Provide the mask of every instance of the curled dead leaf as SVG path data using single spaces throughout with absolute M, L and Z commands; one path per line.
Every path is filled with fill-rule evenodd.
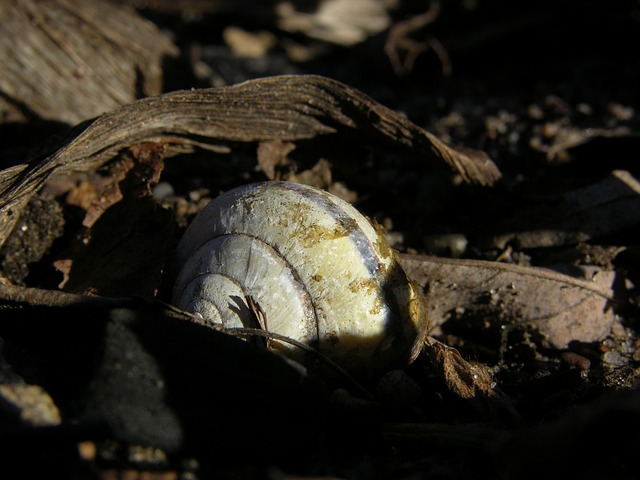
M 451 259 L 416 255 L 401 255 L 401 262 L 408 275 L 424 288 L 429 307 L 432 327 L 437 327 L 449 320 L 473 319 L 497 328 L 503 325 L 515 325 L 536 331 L 541 335 L 543 346 L 564 349 L 572 342 L 592 342 L 601 340 L 608 335 L 616 318 L 615 309 L 616 296 L 613 286 L 615 273 L 596 269 L 589 279 L 582 279 L 540 268 L 519 266 L 487 261 Z
M 447 164 L 466 181 L 486 185 L 494 184 L 501 176 L 497 167 L 484 152 L 449 146 L 402 115 L 380 104 L 361 92 L 335 80 L 315 75 L 292 75 L 262 78 L 227 87 L 173 92 L 127 104 L 76 128 L 50 153 L 0 172 L 0 245 L 5 241 L 29 199 L 53 175 L 76 171 L 89 171 L 101 166 L 123 149 L 145 142 L 165 145 L 167 155 L 192 147 L 215 148 L 230 142 L 258 142 L 275 140 L 292 141 L 336 133 L 340 130 L 354 130 L 368 140 L 391 144 L 404 149 L 414 156 Z

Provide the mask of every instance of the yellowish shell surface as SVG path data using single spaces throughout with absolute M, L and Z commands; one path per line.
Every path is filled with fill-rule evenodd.
M 322 190 L 287 182 L 263 182 L 234 189 L 213 200 L 192 222 L 178 247 L 177 257 L 181 270 L 174 288 L 174 304 L 218 323 L 234 326 L 249 326 L 244 319 L 233 322 L 233 312 L 244 308 L 238 291 L 254 298 L 266 314 L 266 329 L 308 344 L 347 368 L 356 370 L 367 365 L 384 365 L 405 359 L 426 329 L 426 317 L 421 293 L 407 278 L 383 235 L 350 204 Z M 278 344 L 277 348 L 295 358 L 301 357 L 294 347 Z M 220 292 L 226 283 L 236 285 L 228 296 Z

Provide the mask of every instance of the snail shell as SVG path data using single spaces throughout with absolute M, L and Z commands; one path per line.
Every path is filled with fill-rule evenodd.
M 265 315 L 265 324 L 261 327 L 312 346 L 348 370 L 355 371 L 383 367 L 395 362 L 410 360 L 426 331 L 426 310 L 421 292 L 406 276 L 382 233 L 351 205 L 327 192 L 300 184 L 273 181 L 251 184 L 234 189 L 216 198 L 199 213 L 186 231 L 177 248 L 178 274 L 173 293 L 173 305 L 226 327 L 255 327 L 255 316 L 250 313 L 247 303 L 249 296 L 255 300 Z M 288 356 L 304 363 L 303 352 L 289 344 L 273 341 L 273 347 Z

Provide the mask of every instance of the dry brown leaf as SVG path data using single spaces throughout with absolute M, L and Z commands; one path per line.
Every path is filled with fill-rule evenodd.
M 95 171 L 59 177 L 56 182 L 47 183 L 38 196 L 31 200 L 26 214 L 21 217 L 18 230 L 0 251 L 4 255 L 2 267 L 8 281 L 17 284 L 24 284 L 30 273 L 39 272 L 39 286 L 50 285 L 64 290 L 88 294 L 152 296 L 159 287 L 165 254 L 173 237 L 172 213 L 158 206 L 152 198 L 152 188 L 157 182 L 163 167 L 161 144 L 139 144 L 122 153 L 99 172 Z M 59 203 L 66 200 L 67 208 L 64 218 L 61 211 L 57 220 L 54 208 L 62 209 Z M 65 239 L 59 239 L 64 231 Z M 50 250 L 56 238 L 55 248 Z
M 538 332 L 542 337 L 543 346 L 564 349 L 573 341 L 584 342 L 599 341 L 609 334 L 615 318 L 615 294 L 613 288 L 614 272 L 597 271 L 588 279 L 576 278 L 541 268 L 527 267 L 477 260 L 458 260 L 415 255 L 401 255 L 401 262 L 407 274 L 425 289 L 433 328 L 451 319 L 472 319 L 498 329 L 501 325 L 515 325 Z
M 276 140 L 260 142 L 257 149 L 257 158 L 258 164 L 268 179 L 280 179 L 280 171 L 287 166 L 287 156 L 296 148 L 294 143 L 275 139 Z
M 386 29 L 390 24 L 391 20 L 388 14 L 388 2 L 381 0 L 321 0 L 314 11 L 310 12 L 303 9 L 297 10 L 295 2 L 289 1 L 282 1 L 277 4 L 275 11 L 278 17 L 278 27 L 289 32 L 302 33 L 312 38 L 344 46 L 353 46 Z
M 230 26 L 224 29 L 223 34 L 224 41 L 230 48 L 235 56 L 257 58 L 263 57 L 276 45 L 277 39 L 272 33 L 267 31 L 249 32 L 238 27 L 234 26 Z
M 143 197 L 152 195 L 152 188 L 157 184 L 164 167 L 163 157 L 165 152 L 161 145 L 153 144 L 137 144 L 127 151 L 120 155 L 116 161 L 109 165 L 109 175 L 105 177 L 94 172 L 90 172 L 90 179 L 95 180 L 95 188 L 89 195 L 89 199 L 77 205 L 82 205 L 87 212 L 82 223 L 84 227 L 91 227 L 109 207 L 122 200 L 123 196 L 120 184 L 126 180 L 134 189 L 130 194 Z M 66 199 L 69 204 L 73 204 L 70 198 Z
M 71 263 L 66 275 L 65 281 L 61 288 L 68 292 L 115 297 L 136 296 L 150 299 L 155 297 L 162 283 L 162 275 L 165 264 L 165 257 L 174 235 L 171 212 L 161 208 L 150 198 L 139 198 L 128 196 L 104 212 L 83 238 L 73 244 L 71 251 L 67 252 Z
M 257 142 L 274 140 L 293 141 L 334 133 L 344 129 L 355 130 L 368 142 L 375 141 L 404 148 L 417 157 L 446 163 L 467 181 L 487 185 L 494 184 L 500 177 L 499 169 L 484 152 L 449 146 L 402 115 L 378 103 L 360 91 L 332 79 L 313 75 L 292 75 L 257 79 L 228 87 L 173 92 L 161 96 L 143 99 L 123 106 L 86 124 L 80 125 L 63 140 L 57 150 L 29 162 L 0 172 L 0 245 L 5 241 L 29 199 L 52 175 L 75 171 L 90 171 L 102 165 L 123 149 L 145 142 L 159 143 L 183 151 L 188 146 L 211 148 L 226 142 Z
M 285 178 L 287 180 L 308 185 L 327 190 L 333 193 L 332 184 L 332 178 L 331 163 L 324 159 L 321 159 L 309 169 L 296 173 L 292 173 Z
M 464 359 L 457 350 L 431 338 L 427 338 L 423 350 L 429 359 L 431 367 L 444 382 L 448 390 L 458 397 L 469 402 L 475 408 L 484 414 L 488 414 L 493 418 L 500 418 L 504 421 L 509 422 L 517 421 L 518 416 L 509 398 L 499 390 L 491 374 L 483 364 L 470 362 Z
M 165 56 L 176 56 L 179 50 L 154 25 L 137 14 L 132 8 L 114 5 L 102 0 L 88 0 L 81 2 L 69 0 L 8 0 L 0 8 L 0 23 L 3 27 L 3 33 L 0 37 L 0 63 L 4 66 L 0 72 L 0 91 L 6 99 L 44 119 L 60 121 L 73 125 L 144 96 L 160 94 L 162 90 L 162 61 Z
M 109 164 L 108 176 L 102 176 L 93 171 L 91 177 L 100 177 L 93 183 L 101 189 L 89 196 L 97 199 L 87 205 L 86 214 L 82 223 L 85 228 L 76 236 L 67 253 L 69 257 L 57 260 L 54 265 L 65 276 L 59 288 L 69 291 L 95 295 L 116 296 L 132 295 L 153 298 L 160 287 L 165 254 L 171 241 L 173 232 L 170 212 L 159 207 L 152 199 L 152 188 L 158 181 L 164 165 L 162 145 L 153 144 L 138 144 L 120 155 L 117 160 Z

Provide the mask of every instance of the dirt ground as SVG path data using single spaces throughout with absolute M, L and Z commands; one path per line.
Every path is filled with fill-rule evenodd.
M 31 25 L 51 33 L 43 51 L 72 48 L 71 30 L 89 46 L 92 36 L 108 38 L 109 50 L 76 51 L 74 79 L 89 79 L 97 57 L 115 68 L 111 78 L 85 91 L 86 80 L 63 95 L 70 82 L 63 73 L 51 82 L 45 61 L 33 72 L 6 52 L 0 74 L 2 241 L 0 254 L 0 467 L 55 478 L 272 479 L 517 479 L 553 477 L 630 479 L 640 477 L 635 457 L 640 446 L 640 340 L 638 332 L 640 189 L 636 160 L 640 129 L 640 3 L 633 1 L 502 2 L 494 0 L 411 1 L 118 1 L 104 3 L 145 20 L 134 27 L 112 13 L 101 21 L 80 14 L 59 18 L 28 3 Z M 422 289 L 430 307 L 430 342 L 413 363 L 361 381 L 365 392 L 340 378 L 304 375 L 266 350 L 190 322 L 168 306 L 172 277 L 169 260 L 184 229 L 208 200 L 237 185 L 278 178 L 318 186 L 343 198 L 383 226 L 406 272 Z M 180 124 L 205 101 L 266 119 L 290 109 L 305 129 L 307 118 L 320 119 L 310 134 L 284 140 L 250 130 L 240 135 L 230 120 L 200 133 Z M 224 97 L 223 87 L 279 75 L 316 75 L 340 82 L 282 91 L 329 100 L 311 113 L 274 98 L 253 110 L 249 97 Z M 435 146 L 415 140 L 425 131 L 453 148 L 454 158 L 489 158 L 500 178 L 467 173 Z M 146 97 L 193 89 L 172 112 L 162 101 L 131 110 L 120 108 Z M 163 113 L 154 131 L 144 110 Z M 34 81 L 46 95 L 23 94 Z M 194 95 L 208 88 L 221 88 L 205 99 Z M 383 106 L 399 114 L 386 124 Z M 138 52 L 120 60 L 119 50 Z

